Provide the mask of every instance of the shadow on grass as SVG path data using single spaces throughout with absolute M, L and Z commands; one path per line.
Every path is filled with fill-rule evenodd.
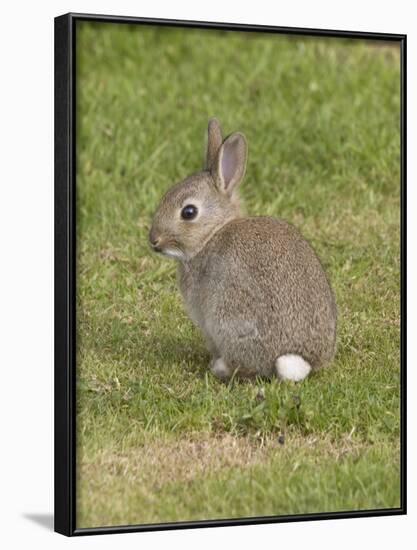
M 167 336 L 154 336 L 150 338 L 149 344 L 151 348 L 155 350 L 154 355 L 154 359 L 163 367 L 176 363 L 189 372 L 194 374 L 200 378 L 204 377 L 208 369 L 208 365 L 210 360 L 210 355 L 203 342 L 202 338 L 194 338 L 172 333 Z
M 113 320 L 107 324 L 103 322 L 95 330 L 100 333 L 100 338 L 93 338 L 83 339 L 82 326 L 79 330 L 78 345 L 80 349 L 87 349 L 93 352 L 96 357 L 101 358 L 106 362 L 111 361 L 135 362 L 139 357 L 149 364 L 156 365 L 162 369 L 178 364 L 183 368 L 199 377 L 203 377 L 207 370 L 210 359 L 210 355 L 201 336 L 197 330 L 181 330 L 173 321 L 171 331 L 165 326 L 162 331 L 158 332 L 158 327 L 154 327 L 147 333 L 141 329 L 140 325 L 127 325 L 122 322 Z

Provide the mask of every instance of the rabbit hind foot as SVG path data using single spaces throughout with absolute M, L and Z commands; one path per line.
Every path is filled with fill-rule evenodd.
M 228 380 L 232 376 L 232 372 L 226 363 L 222 357 L 214 359 L 210 362 L 210 369 L 213 374 L 218 378 L 222 380 Z

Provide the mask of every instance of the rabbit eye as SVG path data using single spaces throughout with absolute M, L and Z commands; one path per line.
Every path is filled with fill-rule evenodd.
M 190 220 L 195 218 L 197 216 L 198 210 L 196 206 L 189 204 L 191 205 L 188 205 L 184 206 L 181 212 L 181 217 L 186 220 Z

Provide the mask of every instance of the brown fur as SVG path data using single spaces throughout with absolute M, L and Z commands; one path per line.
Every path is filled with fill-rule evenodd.
M 214 156 L 215 143 L 220 144 L 220 125 L 212 120 L 209 124 L 207 163 L 209 169 L 186 179 L 169 190 L 162 200 L 153 222 L 150 237 L 165 252 L 173 249 L 179 262 L 178 271 L 179 285 L 190 317 L 203 332 L 213 359 L 223 358 L 231 372 L 245 378 L 257 375 L 270 377 L 274 375 L 276 359 L 282 354 L 300 354 L 315 370 L 332 360 L 335 350 L 336 328 L 336 305 L 330 285 L 318 258 L 309 244 L 293 226 L 282 220 L 264 217 L 242 218 L 236 189 L 244 175 L 246 159 L 246 141 L 242 134 L 233 134 L 226 139 Z M 194 221 L 181 220 L 181 209 L 188 203 L 198 205 L 199 215 Z

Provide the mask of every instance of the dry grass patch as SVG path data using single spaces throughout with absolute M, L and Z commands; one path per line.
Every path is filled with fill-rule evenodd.
M 254 481 L 258 471 L 278 471 L 275 484 L 282 487 L 282 479 L 289 480 L 300 472 L 322 467 L 327 464 L 334 465 L 357 461 L 369 451 L 369 445 L 351 438 L 352 434 L 337 442 L 327 437 L 289 437 L 284 441 L 277 438 L 237 437 L 227 434 L 214 436 L 209 434 L 196 434 L 187 439 L 158 441 L 123 452 L 104 449 L 92 457 L 86 457 L 79 461 L 78 481 L 79 495 L 79 526 L 103 525 L 111 512 L 116 524 L 127 523 L 152 523 L 158 521 L 163 495 L 167 494 L 168 502 L 176 492 L 189 489 L 191 494 L 196 491 L 203 500 L 206 493 L 205 484 L 219 481 L 226 493 L 238 482 L 249 479 L 256 484 L 256 491 L 264 492 L 260 483 Z M 207 501 L 189 512 L 188 517 L 181 514 L 183 504 L 179 498 L 178 509 L 165 514 L 166 521 L 204 519 L 213 504 L 218 517 L 262 514 L 262 508 L 258 511 L 253 501 L 249 511 L 239 512 L 218 503 L 222 501 L 220 490 L 219 497 L 214 498 L 207 495 Z M 250 491 L 246 496 L 250 502 L 253 497 Z M 269 486 L 274 490 L 274 482 Z M 102 497 L 109 494 L 108 499 Z M 204 513 L 204 506 L 208 507 Z
M 351 469 L 366 464 L 370 455 L 386 451 L 355 439 L 350 434 L 334 442 L 328 437 L 310 437 L 288 436 L 283 444 L 277 438 L 237 437 L 227 434 L 219 436 L 196 434 L 179 440 L 164 439 L 121 452 L 105 449 L 93 456 L 80 458 L 78 471 L 79 527 L 102 525 L 111 514 L 114 519 L 113 525 L 125 523 L 147 523 L 202 519 L 209 517 L 234 517 L 254 515 L 296 513 L 304 511 L 321 511 L 315 501 L 319 493 L 316 486 L 298 498 L 300 480 L 310 481 L 320 474 L 320 500 L 328 493 L 334 494 L 340 486 L 341 510 L 350 506 L 343 501 L 349 494 L 341 488 L 340 471 L 351 479 Z M 372 501 L 372 487 L 365 482 L 359 489 Z M 323 484 L 323 471 L 330 476 L 330 480 Z M 297 509 L 301 500 L 306 502 L 306 509 Z M 190 508 L 187 499 L 193 499 L 196 507 Z M 399 456 L 399 446 L 389 451 Z M 239 488 L 240 484 L 246 484 L 244 493 Z M 270 490 L 273 498 L 267 498 Z
M 356 457 L 368 446 L 364 443 L 355 440 L 349 435 L 337 442 L 325 437 L 290 437 L 285 440 L 280 438 L 236 437 L 228 433 L 220 435 L 198 434 L 185 439 L 173 440 L 168 439 L 155 441 L 148 445 L 142 445 L 122 452 L 103 450 L 90 459 L 85 457 L 80 464 L 80 479 L 93 479 L 97 477 L 104 486 L 111 478 L 120 476 L 131 482 L 145 484 L 157 490 L 167 483 L 176 482 L 186 482 L 201 476 L 208 476 L 229 468 L 246 468 L 259 464 L 265 464 L 280 456 L 288 459 L 295 452 L 319 459 L 327 458 L 338 461 L 348 456 Z

